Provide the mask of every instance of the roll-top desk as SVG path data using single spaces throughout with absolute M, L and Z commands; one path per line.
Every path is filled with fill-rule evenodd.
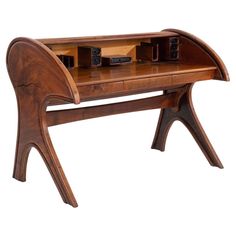
M 195 82 L 214 79 L 225 81 L 229 80 L 227 70 L 218 55 L 205 43 L 196 37 L 183 31 L 172 29 L 168 29 L 155 33 L 106 36 L 71 38 L 45 39 L 35 40 L 27 38 L 16 38 L 10 43 L 7 54 L 7 67 L 17 98 L 19 115 L 17 144 L 13 177 L 21 181 L 26 181 L 26 169 L 28 156 L 31 148 L 35 147 L 41 155 L 59 191 L 64 202 L 76 207 L 77 203 L 59 161 L 49 136 L 48 127 L 65 123 L 86 119 L 129 112 L 160 108 L 161 111 L 154 138 L 152 148 L 164 151 L 167 135 L 170 127 L 175 120 L 180 120 L 188 128 L 211 165 L 223 168 L 221 163 L 198 120 L 193 107 L 191 97 L 191 90 Z M 148 92 L 152 91 L 163 91 L 162 95 L 117 103 L 63 110 L 47 111 L 47 106 L 71 103 L 77 104 L 94 100 Z

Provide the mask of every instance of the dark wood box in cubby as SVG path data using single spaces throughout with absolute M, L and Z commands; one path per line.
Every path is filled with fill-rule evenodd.
M 159 57 L 160 61 L 174 61 L 179 60 L 180 41 L 180 37 L 174 36 L 176 37 L 168 37 L 158 38 L 154 38 L 150 41 L 155 45 L 156 43 L 159 47 Z

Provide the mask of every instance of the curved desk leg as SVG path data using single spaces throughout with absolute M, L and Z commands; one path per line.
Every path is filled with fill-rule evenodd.
M 179 106 L 176 108 L 170 108 L 162 109 L 160 115 L 157 127 L 152 146 L 153 149 L 157 149 L 163 151 L 165 150 L 165 145 L 168 132 L 173 122 L 177 120 L 181 121 L 188 129 L 196 141 L 206 157 L 209 162 L 212 166 L 216 166 L 223 169 L 223 166 L 206 135 L 198 119 L 196 114 L 192 103 L 191 92 L 193 84 L 185 86 L 182 90 L 182 96 L 179 101 Z M 171 90 L 166 90 L 165 93 L 171 92 Z
M 47 126 L 46 121 L 46 108 L 39 104 L 43 104 L 38 101 L 36 102 L 33 97 L 26 96 L 22 95 L 18 101 L 19 116 L 18 133 L 15 161 L 13 176 L 16 179 L 20 181 L 26 181 L 26 173 L 28 156 L 31 148 L 34 147 L 39 151 L 59 191 L 64 202 L 69 204 L 73 206 L 73 207 L 77 207 L 78 205 L 67 180 L 59 161 L 55 152 L 49 135 Z

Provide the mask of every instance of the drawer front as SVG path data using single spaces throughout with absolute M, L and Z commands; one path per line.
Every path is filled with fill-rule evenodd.
M 79 86 L 78 88 L 80 95 L 81 101 L 96 100 L 94 99 L 109 98 L 119 96 L 129 95 L 137 93 L 142 93 L 152 91 L 164 90 L 173 87 L 177 87 L 185 84 L 192 83 L 203 80 L 209 80 L 214 78 L 215 74 L 215 70 L 211 70 L 207 71 L 204 71 L 196 73 L 189 73 L 157 77 L 144 78 L 122 81 L 108 83 L 104 83 L 91 85 Z

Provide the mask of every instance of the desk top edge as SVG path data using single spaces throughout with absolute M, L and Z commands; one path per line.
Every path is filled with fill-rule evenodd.
M 82 74 L 76 74 L 79 70 L 79 68 L 75 68 L 71 70 L 71 74 L 77 86 L 83 86 L 99 84 L 108 83 L 109 83 L 132 80 L 133 79 L 137 79 L 154 78 L 166 76 L 174 76 L 182 74 L 182 75 L 192 73 L 198 73 L 217 70 L 217 67 L 213 66 L 201 65 L 179 65 L 179 66 L 174 64 L 166 65 L 165 64 L 161 65 L 156 65 L 158 68 L 159 66 L 161 70 L 160 72 L 152 73 L 145 73 L 147 74 L 138 73 L 138 68 L 143 65 L 135 64 L 131 64 L 130 67 L 135 68 L 136 73 L 134 76 L 133 72 L 127 73 L 123 73 L 119 76 L 113 76 L 113 78 L 107 77 L 103 74 L 100 79 L 95 77 L 93 78 L 88 75 L 86 76 L 85 76 Z M 107 71 L 111 70 L 115 70 L 116 71 L 120 69 L 118 68 L 112 68 L 106 67 L 108 68 L 102 68 L 107 74 Z M 176 68 L 168 71 L 168 67 L 173 68 L 177 67 Z M 156 66 L 154 65 L 150 65 L 151 69 L 152 68 Z M 99 74 L 99 71 L 95 70 L 94 72 L 98 72 Z M 103 71 L 100 71 L 101 75 Z M 86 81 L 87 76 L 89 77 Z M 149 66 L 148 64 L 145 66 Z
M 77 37 L 61 38 L 53 38 L 39 39 L 35 39 L 38 41 L 44 44 L 48 45 L 67 44 L 79 43 L 90 42 L 106 41 L 121 40 L 137 39 L 148 38 L 163 37 L 178 36 L 178 34 L 174 32 L 162 31 L 160 32 L 141 33 L 131 34 L 112 35 L 92 36 Z

